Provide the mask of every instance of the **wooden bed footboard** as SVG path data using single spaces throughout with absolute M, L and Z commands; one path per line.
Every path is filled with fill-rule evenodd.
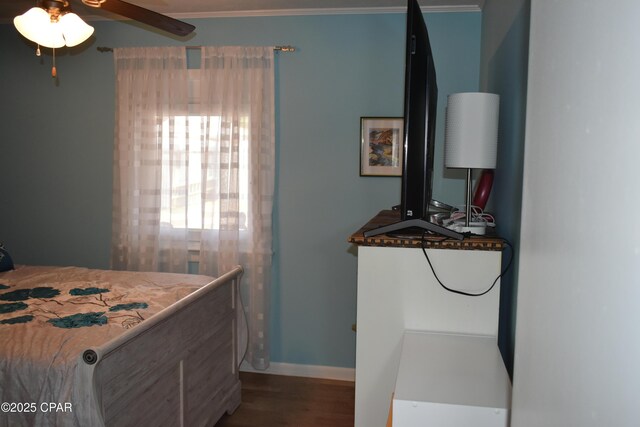
M 212 426 L 225 412 L 232 413 L 240 403 L 240 383 L 238 373 L 239 360 L 237 327 L 239 318 L 243 315 L 239 297 L 239 286 L 243 270 L 239 266 L 101 347 L 87 350 L 79 358 L 76 371 L 75 402 L 76 416 L 81 425 L 100 426 Z

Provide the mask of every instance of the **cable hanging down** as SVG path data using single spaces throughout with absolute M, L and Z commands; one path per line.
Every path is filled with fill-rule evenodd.
M 483 291 L 478 293 L 467 292 L 451 288 L 445 285 L 438 276 L 426 251 L 426 246 L 427 240 L 425 239 L 426 231 L 422 231 L 421 248 L 424 255 L 435 278 L 442 288 L 453 293 L 465 296 L 478 297 L 486 294 L 492 290 L 500 278 L 504 276 L 509 269 L 512 263 L 514 255 L 513 247 L 509 241 L 505 239 L 502 239 L 505 245 L 509 247 L 510 251 L 510 256 L 506 266 L 500 273 L 493 282 L 490 287 Z M 470 233 L 465 233 L 465 237 L 469 237 Z

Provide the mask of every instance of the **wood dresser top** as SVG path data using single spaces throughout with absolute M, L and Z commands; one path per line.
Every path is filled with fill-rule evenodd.
M 348 238 L 348 242 L 361 246 L 405 247 L 413 247 L 420 248 L 422 245 L 422 239 L 421 232 L 414 235 L 388 235 L 384 234 L 365 238 L 363 232 L 400 221 L 400 212 L 391 210 L 383 210 L 357 231 Z M 494 235 L 476 236 L 468 237 L 460 241 L 437 235 L 432 234 L 425 237 L 425 247 L 435 249 L 489 250 L 496 251 L 501 251 L 504 247 L 504 240 Z

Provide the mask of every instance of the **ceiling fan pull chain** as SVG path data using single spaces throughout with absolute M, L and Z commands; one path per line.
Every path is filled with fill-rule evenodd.
M 36 56 L 39 57 L 41 56 L 40 46 L 38 43 L 36 51 Z
M 53 59 L 52 74 L 52 78 L 56 78 L 57 76 L 57 72 L 55 62 L 55 48 L 52 49 L 53 53 Z

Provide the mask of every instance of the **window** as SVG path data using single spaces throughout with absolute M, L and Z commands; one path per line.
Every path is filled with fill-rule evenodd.
M 212 151 L 218 152 L 219 147 L 207 147 L 203 133 L 210 135 L 221 135 L 221 118 L 214 116 L 205 117 L 190 115 L 167 118 L 162 121 L 162 162 L 161 223 L 169 224 L 174 228 L 203 229 L 218 229 L 220 222 L 220 197 L 204 197 L 205 193 L 220 195 L 218 167 L 206 167 L 206 154 L 212 155 Z M 249 171 L 248 164 L 248 118 L 243 116 L 239 129 L 239 193 L 240 229 L 247 229 Z M 170 122 L 173 121 L 173 131 L 170 131 Z M 221 140 L 218 136 L 212 140 Z
M 238 161 L 239 175 L 239 215 L 238 222 L 241 230 L 247 230 L 249 182 L 249 156 L 248 151 L 249 129 L 249 116 L 241 116 L 236 130 L 233 125 L 223 122 L 221 116 L 206 116 L 191 114 L 187 115 L 166 117 L 161 120 L 159 132 L 161 136 L 162 153 L 161 168 L 162 183 L 161 198 L 161 222 L 174 228 L 185 228 L 194 230 L 209 229 L 219 229 L 220 219 L 220 194 L 225 192 L 220 188 L 219 175 L 219 166 L 210 164 L 213 160 L 217 164 L 222 151 L 221 142 L 233 132 L 237 132 L 239 143 Z M 196 73 L 189 73 L 190 81 L 190 109 L 196 112 L 198 105 L 198 96 L 199 82 Z
M 116 79 L 116 135 L 115 140 L 112 267 L 119 270 L 190 272 L 218 276 L 239 263 L 244 267 L 243 294 L 250 331 L 247 359 L 259 370 L 269 366 L 268 325 L 269 287 L 271 278 L 273 197 L 275 188 L 275 86 L 273 47 L 244 46 L 203 46 L 189 51 L 183 46 L 114 48 Z M 198 68 L 188 69 L 188 56 L 199 59 Z M 229 141 L 233 141 L 233 162 L 228 162 Z M 236 231 L 240 221 L 244 230 Z M 234 185 L 226 185 L 229 176 Z

